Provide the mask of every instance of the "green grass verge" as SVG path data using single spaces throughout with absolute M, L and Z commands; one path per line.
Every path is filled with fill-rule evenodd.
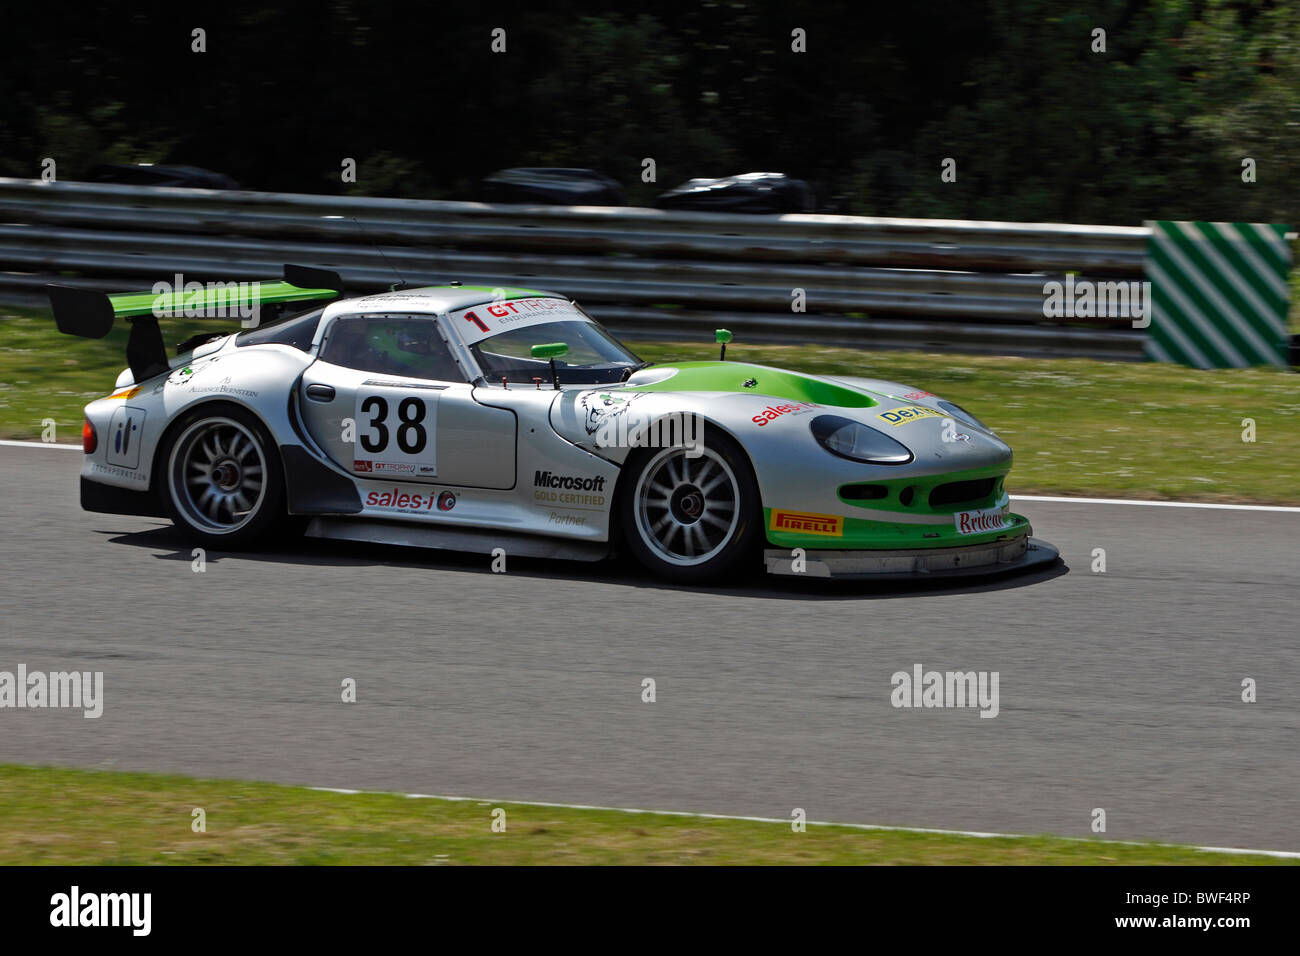
M 0 438 L 41 439 L 44 419 L 54 419 L 56 441 L 79 444 L 84 406 L 92 400 L 110 393 L 117 376 L 124 367 L 129 324 L 119 321 L 106 338 L 95 340 L 59 334 L 48 311 L 0 307 Z M 222 329 L 209 321 L 180 319 L 169 321 L 164 335 L 173 344 L 203 330 Z
M 977 838 L 816 825 L 799 834 L 786 824 L 692 818 L 660 814 L 541 807 L 512 803 L 409 798 L 384 794 L 337 794 L 263 783 L 195 779 L 179 776 L 0 765 L 0 864 L 325 864 L 1046 864 L 1101 865 L 1270 864 L 1293 862 L 1255 855 L 1211 853 L 1183 847 L 1054 838 Z M 505 809 L 505 832 L 492 832 L 493 809 Z M 195 808 L 205 811 L 207 832 L 192 832 Z
M 1044 360 L 799 346 L 752 346 L 742 341 L 729 348 L 728 357 L 815 373 L 873 375 L 924 388 L 961 403 L 994 427 L 1017 451 L 1010 483 L 1012 492 L 1300 504 L 1300 487 L 1289 464 L 1300 460 L 1300 375 L 1269 369 L 1199 371 L 1173 366 L 1066 359 Z M 117 328 L 104 340 L 83 340 L 58 334 L 47 314 L 32 310 L 0 309 L 0 438 L 40 438 L 43 419 L 55 419 L 57 441 L 78 442 L 84 403 L 108 393 L 124 362 L 126 328 Z M 715 358 L 716 347 L 707 343 L 629 342 L 644 358 L 657 361 Z M 212 325 L 180 321 L 168 324 L 168 340 L 174 342 Z M 1243 418 L 1256 421 L 1256 442 L 1242 442 Z

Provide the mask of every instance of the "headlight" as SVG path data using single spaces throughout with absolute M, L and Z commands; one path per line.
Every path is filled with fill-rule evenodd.
M 810 426 L 815 439 L 828 451 L 840 457 L 865 463 L 894 465 L 907 463 L 913 460 L 912 452 L 901 443 L 877 430 L 843 417 L 831 415 L 823 415 L 812 420 Z
M 962 407 L 954 403 L 942 400 L 935 402 L 938 406 L 957 418 L 991 433 L 992 429 Z

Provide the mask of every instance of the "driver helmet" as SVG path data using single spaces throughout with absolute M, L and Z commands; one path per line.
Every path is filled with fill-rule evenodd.
M 366 339 L 368 347 L 372 350 L 403 366 L 413 367 L 419 362 L 419 354 L 427 349 L 422 348 L 415 335 L 408 330 L 402 330 L 392 325 L 376 323 L 369 326 Z

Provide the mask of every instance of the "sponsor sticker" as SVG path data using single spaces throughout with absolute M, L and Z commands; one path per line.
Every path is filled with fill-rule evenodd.
M 577 399 L 577 405 L 584 417 L 584 426 L 588 435 L 594 435 L 604 426 L 608 425 L 612 419 L 622 416 L 627 413 L 638 399 L 644 398 L 646 393 L 636 393 L 628 395 L 592 391 L 581 393 Z
M 761 412 L 753 416 L 751 420 L 757 425 L 761 427 L 785 415 L 811 410 L 820 407 L 817 403 L 798 401 L 776 405 L 769 405 Z
M 353 465 L 353 471 L 362 474 L 415 474 L 417 466 L 410 463 L 377 461 L 365 459 L 355 459 Z
M 536 487 L 599 492 L 603 491 L 606 480 L 605 476 L 583 477 L 562 475 L 546 470 L 535 470 L 534 485 Z
M 205 370 L 215 366 L 221 359 L 221 355 L 212 355 L 200 359 L 173 370 L 166 380 L 166 385 L 177 386 L 186 385 L 192 382 L 194 378 Z
M 96 462 L 90 462 L 89 467 L 90 473 L 116 479 L 140 483 L 148 482 L 148 475 L 140 471 L 118 466 L 106 465 Z
M 772 509 L 770 519 L 769 530 L 806 534 L 837 537 L 842 536 L 844 519 L 840 516 L 812 513 L 794 512 Z
M 457 500 L 455 494 L 450 491 L 442 491 L 437 498 L 437 508 L 442 511 L 451 511 L 455 506 Z
M 530 326 L 547 322 L 564 320 L 589 321 L 565 299 L 544 297 L 511 299 L 478 306 L 449 314 L 453 327 L 459 329 L 466 342 L 472 344 L 508 329 Z
M 543 507 L 562 507 L 579 510 L 586 508 L 602 509 L 606 503 L 606 497 L 603 493 L 606 480 L 605 476 L 594 476 L 588 477 L 557 474 L 547 470 L 534 470 L 534 500 L 536 505 Z
M 954 514 L 954 522 L 957 532 L 962 535 L 977 534 L 1005 529 L 1010 523 L 1008 515 L 1000 509 L 978 509 L 978 510 L 958 512 Z
M 577 516 L 560 513 L 553 511 L 549 513 L 548 521 L 552 524 L 567 526 L 584 526 L 588 523 L 586 516 Z
M 167 379 L 167 383 L 173 385 L 182 385 L 187 383 L 192 380 L 195 370 L 192 365 L 186 365 L 172 373 Z
M 258 391 L 237 387 L 231 385 L 232 377 L 226 376 L 220 383 L 206 387 L 196 386 L 196 390 L 205 394 L 212 393 L 217 393 L 232 394 L 247 398 L 257 398 Z
M 144 409 L 128 405 L 124 405 L 115 409 L 110 421 L 105 460 L 110 465 L 133 470 L 139 467 L 141 441 L 146 414 Z
M 412 492 L 395 487 L 385 490 L 372 490 L 367 492 L 364 503 L 368 508 L 381 509 L 406 513 L 419 513 L 431 511 L 437 506 L 438 496 L 432 493 Z
M 900 407 L 879 413 L 877 417 L 895 426 L 926 418 L 940 418 L 947 417 L 945 413 L 922 406 L 910 405 Z

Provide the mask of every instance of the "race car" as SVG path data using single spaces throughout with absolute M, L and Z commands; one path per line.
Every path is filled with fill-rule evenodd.
M 182 283 L 145 293 L 110 294 L 63 286 L 48 287 L 55 319 L 63 333 L 102 338 L 120 317 L 130 322 L 127 363 L 110 394 L 85 406 L 81 503 L 89 511 L 167 517 L 204 547 L 237 550 L 279 543 L 289 534 L 483 553 L 598 561 L 624 550 L 662 579 L 701 582 L 762 572 L 836 578 L 939 577 L 1020 569 L 1057 560 L 1056 549 L 1031 537 L 1030 522 L 1011 511 L 1004 482 L 1012 463 L 1012 450 L 966 409 L 921 389 L 871 378 L 817 376 L 726 359 L 729 332 L 718 330 L 719 361 L 644 363 L 570 298 L 551 291 L 447 284 L 342 298 L 343 282 L 333 271 L 286 265 L 283 280 L 252 283 Z M 190 337 L 168 358 L 159 318 L 242 316 L 241 329 Z

